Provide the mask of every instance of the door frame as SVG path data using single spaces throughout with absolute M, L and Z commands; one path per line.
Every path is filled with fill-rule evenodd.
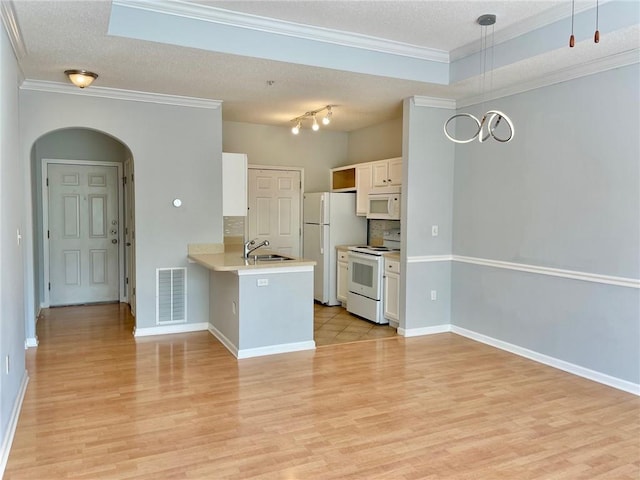
M 300 167 L 282 166 L 266 165 L 248 164 L 248 169 L 269 170 L 291 171 L 300 173 L 300 195 L 299 218 L 299 252 L 298 256 L 302 257 L 303 233 L 303 203 L 305 190 L 304 173 L 304 168 Z M 244 221 L 244 238 L 248 240 L 248 230 L 249 228 L 248 221 Z M 249 192 L 247 188 L 247 203 Z
M 123 186 L 122 182 L 123 174 L 123 165 L 119 162 L 78 160 L 42 158 L 42 215 L 43 265 L 42 264 L 44 295 L 42 308 L 48 308 L 50 305 L 50 295 L 48 287 L 50 280 L 49 247 L 49 239 L 47 233 L 49 229 L 48 194 L 48 166 L 51 164 L 59 164 L 89 166 L 103 166 L 116 167 L 118 180 L 117 184 L 119 224 L 124 217 Z M 118 232 L 118 280 L 119 302 L 128 302 L 126 292 L 124 278 L 124 258 L 123 229 L 119 225 Z

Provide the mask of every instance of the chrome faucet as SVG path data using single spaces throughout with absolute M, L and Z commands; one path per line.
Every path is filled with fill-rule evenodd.
M 247 259 L 250 253 L 259 248 L 263 246 L 269 246 L 269 241 L 265 240 L 256 245 L 256 239 L 253 240 L 247 241 L 244 245 L 243 255 L 245 259 Z

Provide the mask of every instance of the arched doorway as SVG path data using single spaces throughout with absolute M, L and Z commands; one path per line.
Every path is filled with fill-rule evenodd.
M 36 140 L 31 148 L 31 164 L 34 244 L 34 266 L 35 294 L 41 309 L 50 306 L 50 286 L 52 275 L 52 246 L 56 256 L 61 257 L 61 247 L 52 245 L 49 221 L 51 185 L 47 185 L 47 171 L 64 169 L 62 175 L 58 171 L 57 182 L 64 184 L 66 180 L 72 186 L 56 185 L 59 198 L 54 199 L 58 206 L 66 201 L 69 212 L 78 211 L 73 200 L 83 197 L 93 215 L 93 220 L 82 220 L 72 215 L 62 219 L 62 229 L 68 231 L 56 234 L 56 238 L 73 237 L 75 230 L 86 230 L 91 226 L 94 240 L 103 242 L 101 247 L 82 253 L 79 247 L 66 254 L 67 263 L 57 264 L 53 269 L 63 269 L 62 273 L 53 272 L 53 276 L 70 278 L 91 276 L 90 280 L 97 284 L 107 277 L 106 270 L 99 266 L 101 261 L 107 261 L 105 245 L 118 254 L 109 260 L 117 263 L 110 267 L 110 281 L 115 281 L 116 292 L 110 293 L 108 299 L 129 303 L 135 313 L 135 217 L 133 175 L 133 159 L 130 149 L 116 138 L 97 130 L 85 128 L 66 128 L 47 133 Z M 92 183 L 100 188 L 100 182 L 105 182 L 108 175 L 116 177 L 108 182 L 116 184 L 114 204 L 117 212 L 108 211 L 106 198 L 103 194 L 91 193 L 90 187 L 84 187 L 86 191 L 65 194 L 64 188 L 74 189 L 74 181 L 84 185 Z M 57 295 L 54 304 L 67 304 L 90 303 L 92 299 L 102 301 L 104 297 L 79 295 L 72 287 L 64 296 Z M 91 254 L 98 268 L 82 270 L 80 258 Z M 80 182 L 82 168 L 86 173 L 101 170 L 107 172 L 86 176 Z M 65 176 L 64 168 L 79 171 Z M 82 262 L 88 263 L 89 258 L 83 258 Z

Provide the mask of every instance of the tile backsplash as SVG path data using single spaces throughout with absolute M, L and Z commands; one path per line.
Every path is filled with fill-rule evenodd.
M 382 245 L 383 241 L 383 232 L 387 230 L 394 229 L 399 229 L 401 228 L 399 220 L 368 220 L 368 243 L 371 245 Z

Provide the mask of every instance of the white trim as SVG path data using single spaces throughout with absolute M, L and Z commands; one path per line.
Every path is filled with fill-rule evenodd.
M 453 260 L 458 262 L 511 270 L 521 271 L 525 272 L 578 280 L 619 286 L 633 288 L 640 288 L 640 279 L 620 277 L 569 270 L 540 266 L 508 262 L 504 261 L 462 256 L 454 255 Z
M 458 100 L 457 107 L 461 108 L 479 104 L 483 102 L 490 101 L 509 96 L 524 93 L 533 90 L 576 79 L 601 72 L 634 64 L 640 62 L 640 49 L 635 49 L 601 58 L 575 66 L 568 67 L 564 69 L 556 70 L 546 75 L 522 82 L 500 89 L 495 90 L 486 95 L 477 95 Z
M 640 385 L 589 369 L 546 355 L 515 345 L 463 328 L 452 325 L 450 330 L 454 333 L 491 346 L 564 371 L 632 394 L 640 396 Z
M 454 260 L 452 255 L 429 255 L 427 256 L 415 256 L 407 257 L 407 263 L 415 263 L 436 262 L 441 262 Z
M 449 63 L 449 52 L 441 50 L 350 32 L 292 22 L 213 7 L 175 1 L 156 0 L 152 2 L 141 0 L 127 0 L 126 2 L 114 0 L 112 4 L 125 8 L 131 8 L 187 18 L 240 28 L 314 41 L 409 57 L 443 63 Z
M 153 327 L 146 327 L 144 328 L 134 327 L 133 334 L 134 337 L 141 337 L 159 335 L 164 335 L 186 333 L 208 330 L 208 322 L 202 322 L 200 323 L 183 324 L 169 325 L 165 325 Z
M 457 109 L 457 103 L 455 99 L 441 98 L 425 96 L 414 96 L 413 98 L 415 106 L 420 107 L 428 107 L 448 109 Z
M 189 107 L 215 109 L 220 108 L 222 101 L 209 99 L 152 93 L 96 86 L 92 85 L 91 88 L 80 89 L 70 84 L 65 84 L 57 82 L 30 80 L 26 80 L 21 84 L 20 89 L 64 94 L 81 95 L 119 100 L 132 101 Z
M 25 349 L 29 348 L 33 348 L 38 346 L 39 342 L 37 336 L 33 337 L 30 337 L 26 338 L 25 343 Z
M 27 50 L 22 33 L 21 32 L 15 11 L 12 1 L 2 1 L 0 4 L 0 15 L 1 17 L 14 52 L 18 60 L 20 60 L 26 56 Z
M 631 288 L 640 288 L 640 279 L 622 277 L 579 271 L 525 264 L 488 259 L 456 255 L 432 255 L 428 256 L 415 256 L 407 257 L 407 263 L 420 263 L 450 261 L 518 271 L 591 282 Z
M 451 331 L 451 324 L 443 324 L 434 326 L 417 328 L 408 329 L 402 328 L 398 328 L 397 331 L 398 334 L 405 337 L 411 337 L 444 333 Z
M 213 325 L 209 323 L 208 326 L 208 330 L 215 338 L 219 340 L 222 344 L 234 357 L 238 358 L 238 350 L 231 340 L 230 340 L 219 330 Z
M 0 453 L 0 479 L 3 476 L 14 437 L 23 401 L 29 380 L 27 371 L 25 369 L 22 379 L 20 387 L 12 409 L 5 434 L 3 438 Z
M 238 350 L 237 355 L 237 359 L 243 359 L 262 356 L 309 350 L 315 350 L 316 346 L 315 341 L 311 341 L 290 343 L 245 349 Z
M 103 161 L 77 160 L 58 159 L 42 158 L 41 163 L 42 216 L 43 256 L 43 266 L 42 273 L 43 277 L 44 299 L 39 308 L 48 308 L 50 305 L 50 293 L 48 286 L 50 280 L 49 247 L 49 239 L 47 235 L 49 215 L 48 206 L 48 187 L 47 183 L 48 175 L 48 164 L 54 164 L 92 166 L 99 166 L 116 167 L 117 171 L 117 187 L 119 223 L 125 218 L 124 205 L 124 186 L 122 185 L 123 169 L 123 164 L 119 162 Z M 124 249 L 124 233 L 122 228 L 118 228 L 118 302 L 125 302 L 125 279 L 124 258 L 125 254 Z

